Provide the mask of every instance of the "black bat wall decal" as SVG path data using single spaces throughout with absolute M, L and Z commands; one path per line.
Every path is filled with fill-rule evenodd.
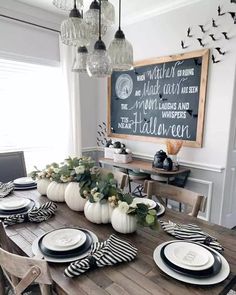
M 200 28 L 203 33 L 206 33 L 206 31 L 203 25 L 199 25 Z
M 218 39 L 215 38 L 214 34 L 209 34 L 209 35 L 213 41 L 217 41 Z
M 201 66 L 199 65 L 202 65 L 201 60 L 200 62 L 198 58 L 196 58 L 194 59 L 195 65 Z
M 215 63 L 219 63 L 220 61 L 221 60 L 216 60 L 214 55 L 212 53 L 212 61 L 215 65 Z
M 232 3 L 236 4 L 236 0 L 231 0 L 231 4 Z
M 236 13 L 234 12 L 228 12 L 231 16 L 234 21 L 235 19 Z
M 228 33 L 226 32 L 222 32 L 222 33 L 226 40 L 230 40 L 229 36 L 228 38 Z
M 205 45 L 206 44 L 202 43 L 202 39 L 201 38 L 197 38 L 197 39 L 202 47 L 205 47 Z
M 189 47 L 185 45 L 183 40 L 182 42 L 181 40 L 181 45 L 182 49 L 185 49 Z
M 190 38 L 194 36 L 191 34 L 191 28 L 189 27 L 187 31 L 187 37 L 191 37 Z
M 212 20 L 212 25 L 215 29 L 216 28 L 219 26 L 215 23 L 217 22 L 213 19 Z
M 221 6 L 218 6 L 217 12 L 218 10 L 218 16 L 222 16 L 226 14 L 224 13 L 222 13 L 221 8 Z
M 225 51 L 223 52 L 220 47 L 216 47 L 215 50 L 217 50 L 220 55 L 225 55 L 227 53 Z

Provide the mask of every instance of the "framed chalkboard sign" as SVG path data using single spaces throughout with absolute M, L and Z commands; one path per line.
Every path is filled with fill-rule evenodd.
M 164 142 L 165 138 L 176 139 L 180 139 L 184 141 L 184 145 L 194 147 L 201 147 L 203 134 L 204 112 L 206 92 L 209 55 L 209 49 L 203 50 L 142 61 L 136 62 L 133 70 L 122 72 L 114 72 L 108 82 L 108 136 L 112 137 L 155 142 L 159 141 Z

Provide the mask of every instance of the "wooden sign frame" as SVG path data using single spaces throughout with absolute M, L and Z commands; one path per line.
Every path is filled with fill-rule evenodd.
M 168 62 L 179 61 L 187 59 L 202 57 L 201 73 L 198 108 L 198 114 L 197 125 L 196 140 L 192 141 L 184 140 L 184 145 L 190 147 L 202 147 L 203 135 L 204 117 L 205 107 L 205 103 L 207 86 L 208 70 L 210 49 L 205 49 L 196 51 L 162 57 L 155 58 L 139 61 L 134 63 L 134 68 L 136 67 L 148 65 L 159 64 Z M 146 136 L 125 134 L 112 133 L 111 126 L 111 79 L 109 76 L 108 81 L 108 92 L 107 103 L 108 109 L 107 114 L 108 136 L 111 137 L 131 140 L 161 143 L 165 143 L 167 138 L 154 137 L 145 135 Z

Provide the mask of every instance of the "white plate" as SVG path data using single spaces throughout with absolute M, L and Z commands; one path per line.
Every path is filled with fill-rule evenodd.
M 35 239 L 32 245 L 32 251 L 35 256 L 43 257 L 46 261 L 50 262 L 59 263 L 65 263 L 72 262 L 77 260 L 82 259 L 86 257 L 90 254 L 90 249 L 86 252 L 82 254 L 75 257 L 65 258 L 54 258 L 47 256 L 40 251 L 38 244 L 39 240 L 42 237 L 37 237 L 39 238 Z M 93 240 L 93 243 L 99 241 L 96 235 L 92 232 L 88 230 L 87 230 L 90 234 Z
M 69 228 L 65 228 L 63 229 L 59 229 L 51 232 L 45 235 L 42 240 L 42 244 L 48 249 L 54 251 L 59 251 L 72 250 L 82 245 L 86 240 L 86 234 L 82 231 L 77 229 Z
M 160 257 L 160 252 L 163 246 L 171 242 L 166 242 L 161 244 L 155 249 L 153 254 L 153 258 L 158 267 L 165 273 L 171 277 L 183 282 L 198 285 L 211 285 L 219 283 L 225 280 L 228 276 L 230 272 L 230 268 L 228 263 L 224 257 L 219 253 L 213 249 L 209 249 L 214 252 L 218 254 L 220 257 L 222 262 L 222 266 L 220 272 L 214 276 L 207 278 L 203 278 L 199 279 L 186 276 L 178 273 L 168 267 L 162 260 L 161 255 Z
M 0 209 L 3 210 L 14 210 L 21 209 L 29 205 L 31 201 L 29 199 L 23 198 L 7 198 L 9 199 L 5 199 L 0 202 Z
M 157 216 L 161 216 L 165 211 L 165 209 L 166 211 L 165 206 L 161 205 L 163 204 L 157 203 L 159 206 L 159 208 L 157 212 Z
M 156 203 L 155 201 L 150 199 L 144 198 L 135 197 L 133 200 L 132 204 L 135 205 L 139 203 L 145 204 L 145 205 L 149 206 L 149 209 L 152 209 L 156 207 Z
M 203 270 L 211 267 L 214 263 L 214 258 L 211 252 L 204 247 L 201 246 L 190 242 L 186 242 L 182 241 L 184 242 L 171 243 L 166 246 L 164 250 L 164 253 L 168 260 L 172 262 L 174 264 L 182 268 L 190 270 Z
M 13 181 L 14 184 L 19 185 L 24 185 L 35 184 L 35 181 L 30 177 L 20 177 L 22 178 L 18 178 Z

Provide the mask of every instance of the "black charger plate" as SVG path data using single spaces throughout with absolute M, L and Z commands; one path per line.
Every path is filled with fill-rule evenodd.
M 18 214 L 22 214 L 26 213 L 35 206 L 35 201 L 31 199 L 30 200 L 30 204 L 25 207 L 18 209 L 7 209 L 1 210 L 0 208 L 0 215 L 6 215 L 6 216 Z
M 200 245 L 210 251 L 214 258 L 214 262 L 212 266 L 204 270 L 191 270 L 183 268 L 171 262 L 165 255 L 164 251 L 165 249 L 171 242 L 161 248 L 160 255 L 164 263 L 173 270 L 183 275 L 184 275 L 195 278 L 207 278 L 216 275 L 221 269 L 222 264 L 221 259 L 218 254 L 203 245 Z
M 86 235 L 86 240 L 84 244 L 76 248 L 71 250 L 59 251 L 54 251 L 47 248 L 43 245 L 42 240 L 45 235 L 44 235 L 40 238 L 38 242 L 39 248 L 43 254 L 53 258 L 68 258 L 76 256 L 81 255 L 89 250 L 93 241 L 93 240 L 90 234 L 87 230 L 79 228 L 77 229 L 83 231 Z

